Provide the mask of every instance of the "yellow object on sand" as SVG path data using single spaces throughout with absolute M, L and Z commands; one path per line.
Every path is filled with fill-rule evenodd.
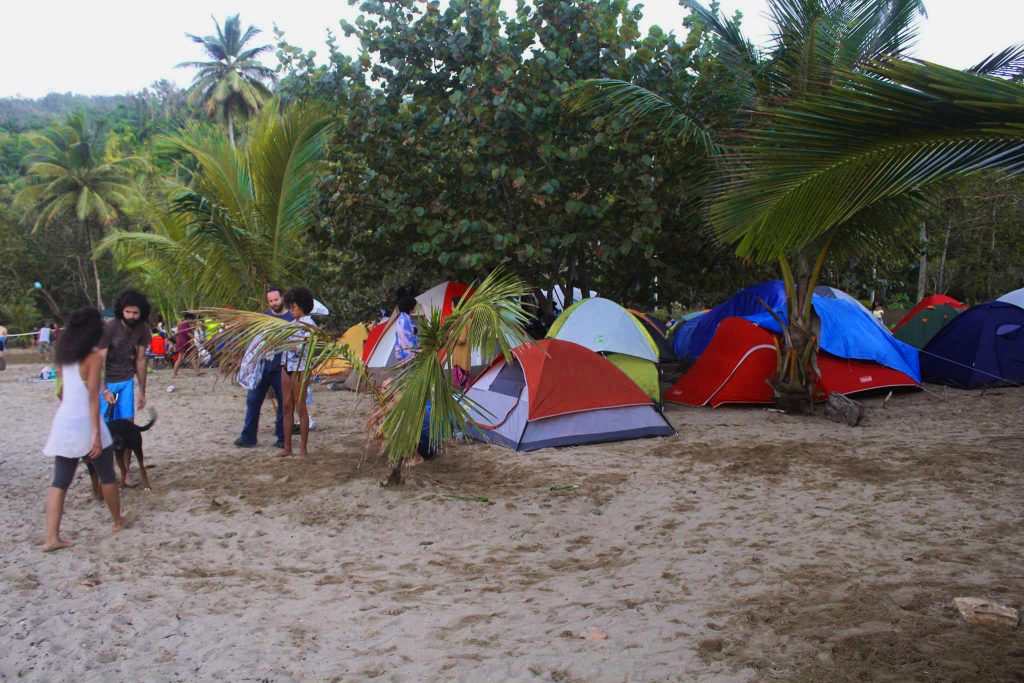
M 340 337 L 338 341 L 347 345 L 354 351 L 357 356 L 361 356 L 363 350 L 363 346 L 369 333 L 369 327 L 362 323 L 358 323 L 351 327 Z M 323 377 L 334 377 L 345 373 L 351 370 L 351 365 L 348 361 L 339 358 L 330 360 L 321 367 L 319 375 Z

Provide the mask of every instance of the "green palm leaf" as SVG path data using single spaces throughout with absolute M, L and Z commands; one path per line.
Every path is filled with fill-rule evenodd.
M 891 62 L 871 64 L 862 74 L 845 73 L 843 81 L 819 95 L 761 113 L 758 124 L 746 132 L 748 142 L 738 152 L 718 200 L 711 207 L 711 218 L 722 240 L 737 244 L 737 254 L 773 260 L 855 220 L 876 202 L 892 199 L 940 180 L 990 169 L 1017 174 L 1024 166 L 1024 88 L 1016 84 L 922 62 Z

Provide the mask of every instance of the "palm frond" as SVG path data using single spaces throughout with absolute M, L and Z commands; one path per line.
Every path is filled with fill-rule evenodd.
M 1018 43 L 988 57 L 978 64 L 970 68 L 969 72 L 1005 78 L 1018 82 L 1024 79 L 1024 43 Z
M 467 421 L 471 406 L 464 395 L 453 386 L 450 359 L 458 339 L 463 336 L 471 348 L 480 349 L 487 353 L 498 351 L 507 359 L 511 358 L 512 348 L 530 340 L 525 332 L 526 314 L 520 301 L 529 291 L 528 286 L 499 267 L 485 278 L 470 296 L 464 298 L 449 317 L 442 320 L 439 311 L 419 320 L 420 346 L 412 359 L 403 365 L 383 396 L 384 404 L 393 406 L 383 421 L 386 454 L 393 464 L 399 464 L 413 453 L 419 440 L 428 402 L 430 406 L 429 437 L 432 444 L 440 445 L 452 439 Z
M 682 144 L 693 141 L 707 154 L 714 154 L 717 150 L 714 140 L 707 130 L 681 107 L 666 98 L 638 85 L 615 79 L 589 79 L 578 83 L 571 87 L 563 97 L 563 101 L 573 110 L 584 114 L 609 113 L 620 118 L 627 126 L 648 125 L 661 133 L 673 137 L 677 143 Z
M 235 376 L 243 364 L 281 352 L 301 350 L 303 363 L 311 371 L 303 375 L 306 382 L 331 361 L 339 359 L 344 360 L 352 366 L 352 371 L 357 373 L 371 385 L 361 358 L 361 354 L 317 327 L 289 321 L 260 313 L 218 308 L 203 308 L 193 311 L 218 323 L 219 327 L 209 340 L 210 347 L 215 348 L 221 374 Z
M 746 142 L 734 158 L 731 174 L 711 208 L 711 218 L 721 239 L 737 245 L 737 253 L 770 261 L 850 222 L 876 202 L 894 198 L 940 180 L 986 170 L 1020 173 L 1024 168 L 1024 88 L 1016 84 L 923 62 L 894 61 L 869 64 L 861 74 L 845 73 L 841 82 L 824 92 L 796 103 L 760 112 L 757 122 L 745 132 Z

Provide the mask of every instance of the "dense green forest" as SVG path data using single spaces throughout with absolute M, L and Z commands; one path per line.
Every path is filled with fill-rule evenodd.
M 194 36 L 211 60 L 188 64 L 197 77 L 188 92 L 164 80 L 136 94 L 95 97 L 54 93 L 38 100 L 0 99 L 0 320 L 17 332 L 83 304 L 104 305 L 128 283 L 147 290 L 167 319 L 193 306 L 256 307 L 267 284 L 306 284 L 335 311 L 339 327 L 391 306 L 399 293 L 420 291 L 444 279 L 478 280 L 501 263 L 537 290 L 576 285 L 636 307 L 669 311 L 713 305 L 741 287 L 779 275 L 775 265 L 744 256 L 712 229 L 707 216 L 716 164 L 703 148 L 710 143 L 684 126 L 661 125 L 600 106 L 568 106 L 580 82 L 627 82 L 642 87 L 708 131 L 725 130 L 750 106 L 751 82 L 741 77 L 712 20 L 696 11 L 680 26 L 639 30 L 640 10 L 621 0 L 545 0 L 503 12 L 497 2 L 423 2 L 367 0 L 358 21 L 339 28 L 360 42 L 359 54 L 343 54 L 333 43 L 325 61 L 279 37 L 273 48 L 231 16 L 209 36 Z M 913 215 L 892 222 L 882 241 L 834 249 L 823 264 L 822 280 L 866 300 L 873 293 L 890 307 L 905 307 L 925 293 L 942 292 L 971 303 L 988 300 L 1024 284 L 1022 180 L 974 174 L 948 183 L 915 201 Z M 739 19 L 720 19 L 738 32 Z M 91 191 L 74 184 L 92 177 Z

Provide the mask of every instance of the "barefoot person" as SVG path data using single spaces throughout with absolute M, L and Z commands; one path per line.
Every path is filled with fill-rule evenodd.
M 299 412 L 300 444 L 298 457 L 306 457 L 309 428 L 309 418 L 305 386 L 308 369 L 304 345 L 300 345 L 297 349 L 284 352 L 283 371 L 281 381 L 284 398 L 284 424 L 292 425 L 295 411 Z M 284 298 L 285 303 L 297 323 L 311 327 L 317 326 L 310 315 L 314 306 L 313 295 L 308 288 L 299 286 L 289 289 Z M 287 429 L 284 434 L 283 449 L 277 457 L 292 456 L 292 429 Z M 308 337 L 308 331 L 301 330 L 292 338 L 297 341 Z
M 8 332 L 7 328 L 0 323 L 0 370 L 4 370 L 6 368 L 5 351 Z
M 146 349 L 152 339 L 148 322 L 150 310 L 150 304 L 146 296 L 134 289 L 126 289 L 117 298 L 114 309 L 115 318 L 105 324 L 98 348 L 105 353 L 105 375 L 100 407 L 105 418 L 111 420 L 125 419 L 133 420 L 136 407 L 141 411 L 146 405 L 146 393 L 147 368 Z M 139 387 L 136 401 L 134 384 L 137 377 Z M 113 403 L 112 417 L 107 418 L 108 408 Z
M 71 542 L 60 538 L 60 528 L 66 494 L 80 459 L 86 458 L 94 464 L 100 480 L 102 493 L 114 522 L 114 532 L 126 526 L 120 510 L 119 491 L 115 472 L 111 433 L 100 417 L 100 377 L 104 363 L 104 354 L 96 349 L 103 333 L 102 318 L 97 310 L 83 307 L 72 314 L 57 347 L 56 358 L 62 382 L 60 395 L 61 403 L 54 418 L 49 437 L 43 450 L 44 454 L 54 458 L 54 479 L 45 499 L 46 529 L 43 551 L 50 551 L 72 546 Z

